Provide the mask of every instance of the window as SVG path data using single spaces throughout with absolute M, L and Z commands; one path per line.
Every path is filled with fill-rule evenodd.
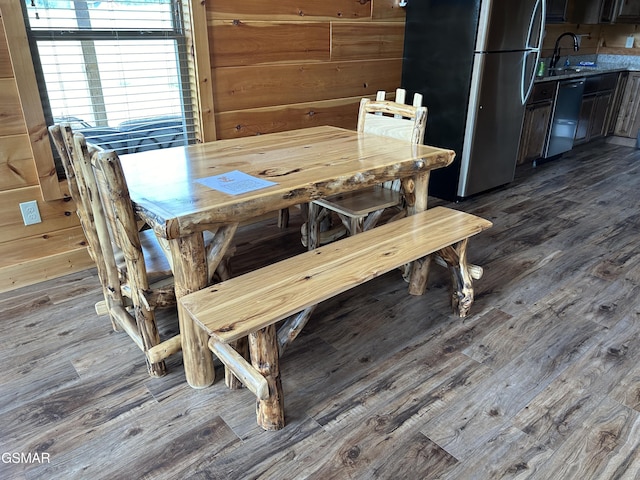
M 195 138 L 194 116 L 191 107 L 190 86 L 180 0 L 26 0 L 24 11 L 45 113 L 48 124 L 64 121 L 70 122 L 75 131 L 81 131 L 90 142 L 125 153 L 186 144 Z

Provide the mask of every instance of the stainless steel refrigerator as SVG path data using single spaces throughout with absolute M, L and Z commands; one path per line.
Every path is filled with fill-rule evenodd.
M 409 94 L 417 92 L 423 94 L 428 113 L 425 143 L 452 149 L 456 152 L 456 159 L 450 167 L 431 172 L 430 194 L 446 199 L 457 200 L 511 182 L 514 176 L 525 103 L 533 85 L 544 28 L 545 0 L 409 0 L 407 5 L 402 84 Z

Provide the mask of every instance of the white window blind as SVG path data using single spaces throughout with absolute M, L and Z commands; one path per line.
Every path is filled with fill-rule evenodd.
M 189 88 L 190 83 L 179 0 L 24 0 L 25 12 L 36 68 L 39 74 L 45 115 L 50 123 L 69 121 L 75 131 L 81 131 L 89 141 L 108 149 L 116 149 L 120 154 L 187 144 L 196 137 Z

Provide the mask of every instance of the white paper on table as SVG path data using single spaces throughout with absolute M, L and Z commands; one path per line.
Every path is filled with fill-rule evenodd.
M 222 192 L 227 194 L 236 195 L 241 194 L 275 185 L 277 183 L 256 177 L 247 174 L 237 170 L 209 177 L 198 179 L 198 182 L 208 187 Z

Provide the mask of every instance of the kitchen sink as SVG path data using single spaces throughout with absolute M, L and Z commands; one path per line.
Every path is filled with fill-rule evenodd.
M 561 67 L 550 69 L 549 70 L 549 76 L 559 75 L 563 75 L 577 73 L 588 69 L 585 67 L 577 67 L 579 66 L 574 67 L 568 66 L 570 67 Z

